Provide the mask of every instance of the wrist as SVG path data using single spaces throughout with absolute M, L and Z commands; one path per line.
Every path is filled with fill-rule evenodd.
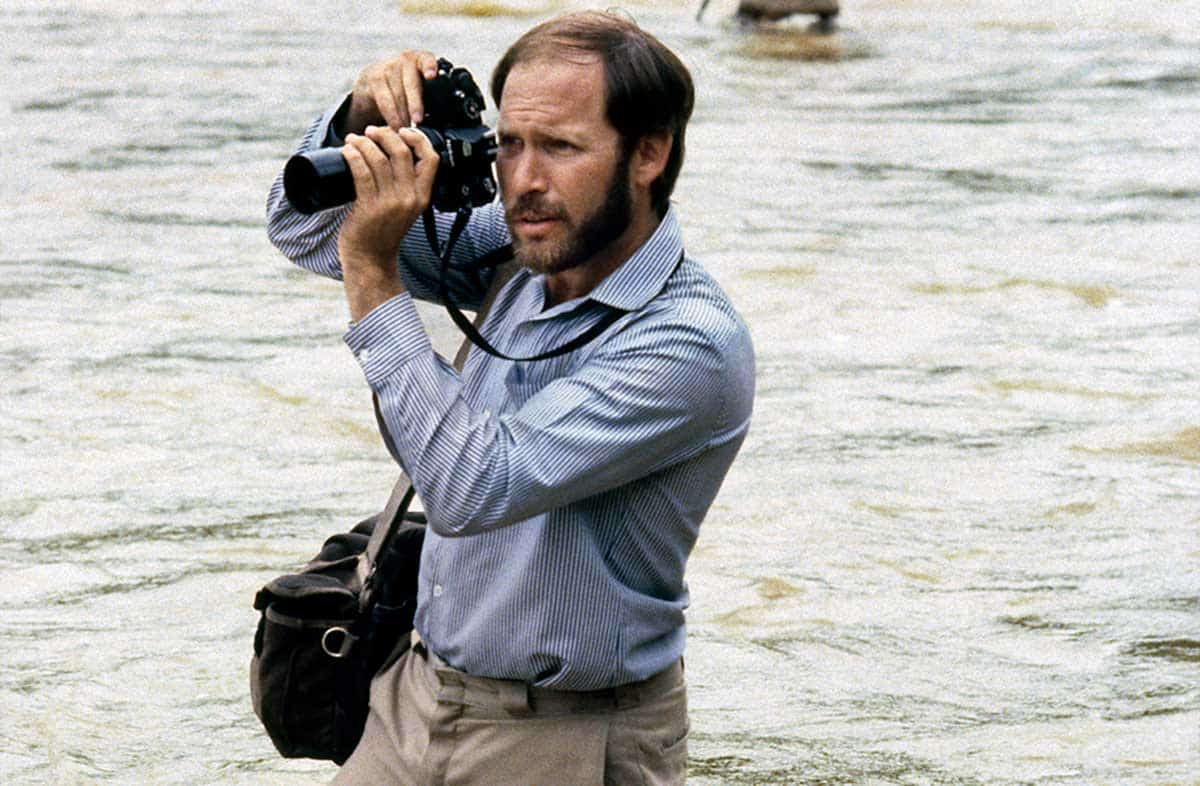
M 345 286 L 351 322 L 359 322 L 377 308 L 393 298 L 405 292 L 405 288 L 396 281 L 380 281 L 370 285 L 352 286 L 348 278 Z
M 394 261 L 380 259 L 371 255 L 351 255 L 343 259 L 343 281 L 349 307 L 351 321 L 357 322 L 379 306 L 406 290 L 395 269 Z
M 341 130 L 343 139 L 349 134 L 362 134 L 368 125 L 377 125 L 383 123 L 383 118 L 370 100 L 362 97 L 355 91 L 344 104 L 344 111 L 341 118 Z
M 396 258 L 394 253 L 384 253 L 376 250 L 362 248 L 350 243 L 343 242 L 339 244 L 338 253 L 339 259 L 346 277 L 354 276 L 365 279 L 373 277 L 382 278 L 389 278 L 394 275 L 396 268 Z

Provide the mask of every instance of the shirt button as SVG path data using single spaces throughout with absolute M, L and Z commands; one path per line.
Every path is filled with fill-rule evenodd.
M 444 590 L 443 586 L 439 584 L 435 584 L 433 588 L 433 593 L 434 597 L 439 597 L 443 594 Z
M 358 359 L 360 363 L 364 365 L 368 363 L 370 359 L 370 351 L 368 348 L 361 349 L 358 354 Z

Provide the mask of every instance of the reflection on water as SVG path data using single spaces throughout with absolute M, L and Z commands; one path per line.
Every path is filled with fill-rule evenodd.
M 1200 158 L 1196 0 L 1124 6 L 1063 0 L 1030 4 L 870 0 L 845 4 L 837 35 L 812 36 L 803 19 L 770 29 L 732 24 L 733 0 L 716 0 L 698 24 L 695 4 L 631 2 L 626 10 L 679 49 L 701 90 L 677 197 L 690 250 L 707 263 L 749 320 L 760 354 L 755 428 L 703 530 L 690 566 L 691 781 L 701 784 L 1195 783 L 1200 779 L 1200 379 Z M 316 783 L 330 777 L 329 765 L 279 760 L 250 712 L 246 678 L 256 588 L 383 503 L 392 480 L 359 372 L 339 340 L 346 318 L 340 289 L 289 267 L 266 243 L 261 224 L 266 188 L 310 118 L 339 97 L 365 62 L 418 42 L 485 76 L 507 44 L 557 2 L 238 4 L 94 0 L 69 8 L 17 0 L 2 9 L 6 235 L 0 243 L 0 363 L 6 402 L 0 413 L 0 737 L 2 783 Z M 437 346 L 450 352 L 457 334 L 435 308 L 425 312 Z
M 1161 439 L 1131 443 L 1112 448 L 1092 449 L 1092 452 L 1111 453 L 1119 455 L 1161 457 L 1174 458 L 1194 462 L 1200 462 L 1200 428 L 1188 428 L 1173 435 L 1168 435 Z M 1079 448 L 1085 451 L 1089 449 Z
M 974 294 L 991 292 L 1020 287 L 1031 287 L 1049 290 L 1059 290 L 1073 295 L 1091 307 L 1102 308 L 1114 297 L 1118 294 L 1112 287 L 1105 285 L 1075 285 L 1051 281 L 1011 278 L 992 285 L 952 285 L 937 283 L 915 286 L 914 291 L 924 294 Z

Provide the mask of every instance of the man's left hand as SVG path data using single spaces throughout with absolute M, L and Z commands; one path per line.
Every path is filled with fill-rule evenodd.
M 357 321 L 376 307 L 405 290 L 396 272 L 396 258 L 401 241 L 429 205 L 439 158 L 424 134 L 415 129 L 366 128 L 365 136 L 349 134 L 342 152 L 354 180 L 356 197 L 351 210 L 340 230 L 338 248 L 352 320 Z

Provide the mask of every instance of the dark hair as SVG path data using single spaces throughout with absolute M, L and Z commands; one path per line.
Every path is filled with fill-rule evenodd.
M 690 73 L 677 56 L 656 38 L 627 19 L 612 13 L 586 11 L 560 16 L 538 25 L 528 31 L 511 46 L 496 66 L 492 74 L 491 91 L 495 104 L 498 108 L 506 80 L 514 65 L 544 57 L 559 58 L 573 54 L 599 57 L 605 70 L 607 118 L 621 138 L 627 155 L 645 135 L 668 130 L 672 137 L 672 146 L 665 169 L 651 186 L 652 205 L 661 217 L 667 211 L 670 197 L 683 162 L 685 130 L 694 106 L 694 88 Z

